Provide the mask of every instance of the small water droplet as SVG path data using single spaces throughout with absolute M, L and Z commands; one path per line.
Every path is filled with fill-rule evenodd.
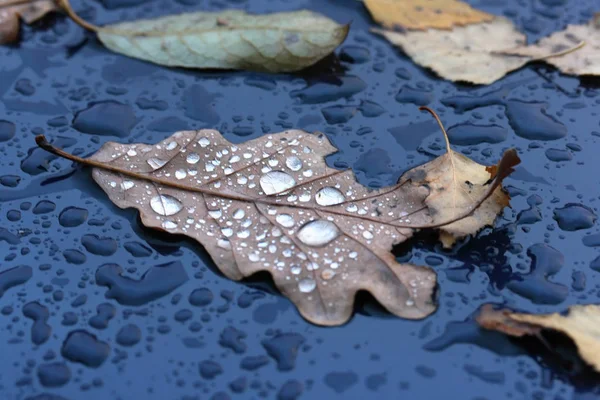
M 261 259 L 260 258 L 259 254 L 255 253 L 251 253 L 248 257 L 251 262 L 257 262 Z
M 244 218 L 245 215 L 245 211 L 241 209 L 238 209 L 234 211 L 233 216 L 234 219 L 239 219 L 237 220 Z
M 174 222 L 169 220 L 167 220 L 163 222 L 162 225 L 163 228 L 169 230 L 175 229 L 177 226 L 178 225 Z
M 298 287 L 301 292 L 306 293 L 312 292 L 316 287 L 316 282 L 311 278 L 304 278 L 298 283 Z
M 240 238 L 244 239 L 249 237 L 250 235 L 250 231 L 248 230 L 245 230 L 237 232 L 237 236 Z
M 151 207 L 157 214 L 165 216 L 170 216 L 175 214 L 179 212 L 183 207 L 182 203 L 174 197 L 169 195 L 162 195 L 162 194 L 152 198 L 150 202 Z
M 284 227 L 289 228 L 293 227 L 295 224 L 294 218 L 291 215 L 287 214 L 281 214 L 277 215 L 276 220 L 278 223 Z
M 198 142 L 199 145 L 204 148 L 210 145 L 210 140 L 208 138 L 204 137 L 202 137 Z
M 265 194 L 270 195 L 276 194 L 284 192 L 289 189 L 296 185 L 295 179 L 290 175 L 282 171 L 271 171 L 261 176 L 260 181 L 260 185 Z
M 373 239 L 374 235 L 369 231 L 363 231 L 362 235 L 365 239 L 369 240 Z
M 187 155 L 186 160 L 189 164 L 195 164 L 199 162 L 200 158 L 199 154 L 195 153 L 191 153 Z
M 355 204 L 351 204 L 347 206 L 346 209 L 347 212 L 355 212 L 359 209 L 358 208 Z
M 291 156 L 286 159 L 286 165 L 290 170 L 294 171 L 298 171 L 302 168 L 303 164 L 301 160 L 297 157 L 295 156 Z
M 345 198 L 343 194 L 337 189 L 333 187 L 325 187 L 320 189 L 315 196 L 316 203 L 322 206 L 329 206 L 339 204 L 344 202 Z
M 154 170 L 158 169 L 162 167 L 167 163 L 165 162 L 167 161 L 156 158 L 151 158 L 147 160 L 147 162 L 151 168 L 155 169 Z
M 303 171 L 303 175 L 306 177 L 312 177 L 313 175 L 313 171 L 310 169 L 308 170 Z
M 231 157 L 230 156 L 229 163 L 234 164 L 232 163 L 236 163 L 240 161 L 240 157 L 236 155 L 235 155 Z
M 170 151 L 176 148 L 177 146 L 177 142 L 173 141 L 171 141 L 171 142 L 167 144 L 166 149 L 166 150 Z
M 213 172 L 215 168 L 215 166 L 211 163 L 207 163 L 205 166 L 206 171 L 209 172 Z
M 298 231 L 297 236 L 300 241 L 307 245 L 318 247 L 324 246 L 336 239 L 339 235 L 339 230 L 335 224 L 326 220 L 315 220 L 306 224 Z
M 133 181 L 125 180 L 126 181 L 122 181 L 121 186 L 122 190 L 126 191 L 127 190 L 132 189 L 130 188 L 134 187 L 134 183 Z
M 211 218 L 215 219 L 219 219 L 222 215 L 222 211 L 219 209 L 217 210 L 210 210 L 208 213 Z
M 311 194 L 308 192 L 303 192 L 299 197 L 299 201 L 302 202 L 309 202 L 311 199 Z
M 218 247 L 225 249 L 231 249 L 231 244 L 229 240 L 221 238 L 217 242 Z
M 137 155 L 137 153 L 134 149 L 130 149 L 127 151 L 127 155 L 131 157 L 133 157 Z
M 180 180 L 185 178 L 187 175 L 186 171 L 182 169 L 178 169 L 180 170 L 176 170 L 175 175 L 176 179 Z
M 222 228 L 221 231 L 225 237 L 231 237 L 233 234 L 233 229 L 229 228 Z
M 298 265 L 292 265 L 290 269 L 291 273 L 295 275 L 299 275 L 302 271 L 302 268 Z
M 408 305 L 409 307 L 414 306 L 415 303 L 414 302 L 412 299 L 408 299 L 408 301 L 407 299 L 405 303 L 407 307 Z

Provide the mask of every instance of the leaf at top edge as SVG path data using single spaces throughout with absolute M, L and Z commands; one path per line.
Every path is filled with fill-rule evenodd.
M 488 304 L 483 306 L 476 320 L 483 328 L 501 332 L 511 336 L 519 337 L 531 335 L 540 337 L 542 330 L 554 330 L 568 336 L 574 343 L 581 358 L 598 372 L 600 372 L 600 305 L 575 305 L 570 307 L 566 315 L 556 313 L 539 315 L 515 312 L 505 309 L 496 310 L 492 305 Z
M 410 238 L 417 228 L 438 228 L 444 221 L 435 222 L 434 208 L 427 206 L 434 169 L 447 167 L 442 157 L 408 172 L 393 186 L 372 191 L 359 184 L 351 170 L 342 171 L 330 168 L 325 164 L 325 156 L 336 151 L 323 134 L 310 134 L 296 129 L 269 135 L 240 144 L 231 144 L 215 130 L 179 131 L 156 145 L 107 143 L 89 159 L 69 158 L 93 166 L 93 177 L 117 206 L 138 208 L 143 225 L 193 238 L 205 247 L 219 269 L 229 278 L 238 280 L 260 271 L 270 272 L 277 287 L 295 304 L 306 319 L 319 325 L 340 325 L 351 317 L 356 291 L 367 290 L 394 315 L 411 319 L 424 318 L 435 310 L 433 295 L 436 284 L 436 273 L 427 267 L 398 263 L 390 251 L 393 246 Z M 460 190 L 474 191 L 473 207 L 457 209 L 456 219 L 464 218 L 477 208 L 495 200 L 494 194 L 501 189 L 500 182 L 519 161 L 514 150 L 508 150 L 494 171 L 496 178 L 482 185 L 478 182 L 469 185 L 459 182 Z M 58 154 L 42 138 L 38 138 L 39 145 Z M 438 197 L 443 199 L 444 193 L 431 186 Z M 486 168 L 471 161 L 474 167 L 486 172 Z M 481 185 L 486 187 L 484 193 L 478 190 Z M 475 232 L 482 226 L 472 226 Z
M 424 30 L 429 28 L 440 29 L 449 29 L 457 25 L 465 25 L 482 22 L 491 21 L 495 16 L 473 8 L 467 3 L 457 0 L 364 0 L 365 5 L 375 20 L 386 28 L 393 29 L 397 27 L 410 30 Z
M 58 10 L 56 3 L 52 0 L 0 0 L 0 45 L 16 42 L 18 37 L 20 24 L 19 19 L 23 19 L 28 25 L 41 18 L 49 12 Z
M 338 23 L 320 14 L 308 11 L 285 12 L 262 15 L 255 15 L 237 10 L 230 10 L 216 13 L 198 12 L 121 23 L 98 28 L 98 37 L 106 47 L 114 51 L 132 57 L 167 66 L 195 68 L 238 69 L 273 72 L 291 72 L 300 70 L 314 64 L 328 55 L 345 40 L 349 27 Z

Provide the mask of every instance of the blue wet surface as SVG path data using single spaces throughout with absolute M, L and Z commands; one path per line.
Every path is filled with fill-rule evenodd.
M 103 0 L 72 3 L 82 16 L 98 24 L 185 11 L 235 7 L 260 12 L 309 8 L 353 25 L 349 38 L 338 52 L 340 63 L 330 62 L 296 75 L 269 75 L 241 72 L 205 72 L 164 68 L 110 53 L 91 35 L 61 16 L 50 17 L 33 28 L 24 26 L 21 45 L 0 48 L 0 341 L 1 345 L 0 399 L 257 399 L 262 398 L 427 399 L 444 397 L 466 399 L 600 399 L 595 381 L 572 376 L 543 357 L 535 357 L 500 334 L 480 331 L 472 318 L 482 303 L 492 302 L 532 312 L 563 311 L 571 304 L 597 303 L 600 292 L 600 231 L 596 222 L 600 163 L 599 80 L 564 76 L 543 64 L 528 66 L 487 87 L 452 84 L 413 64 L 407 57 L 367 30 L 374 24 L 358 0 L 176 1 Z M 392 317 L 364 295 L 358 302 L 354 318 L 342 327 L 324 328 L 308 324 L 263 275 L 244 282 L 230 282 L 219 273 L 203 248 L 185 237 L 162 235 L 141 226 L 135 211 L 118 209 L 90 179 L 90 172 L 35 148 L 34 136 L 43 133 L 58 146 L 85 157 L 108 141 L 156 143 L 179 129 L 218 128 L 230 141 L 239 142 L 293 127 L 324 132 L 340 151 L 327 160 L 335 168 L 353 168 L 362 184 L 377 187 L 393 184 L 402 172 L 445 152 L 442 137 L 432 117 L 416 108 L 424 103 L 438 111 L 457 150 L 480 162 L 494 164 L 506 148 L 517 147 L 523 162 L 505 183 L 514 200 L 495 225 L 449 252 L 441 250 L 434 237 L 423 235 L 395 250 L 399 260 L 433 267 L 439 274 L 439 311 L 423 321 L 407 321 Z M 532 41 L 572 23 L 586 22 L 600 7 L 594 0 L 495 1 L 484 0 L 471 3 L 489 12 L 509 16 Z

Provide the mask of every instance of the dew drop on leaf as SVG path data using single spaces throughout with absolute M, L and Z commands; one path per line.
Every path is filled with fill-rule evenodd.
M 302 271 L 302 268 L 300 266 L 296 265 L 292 265 L 290 269 L 291 273 L 295 275 L 299 275 Z
M 270 195 L 281 193 L 291 188 L 296 185 L 295 179 L 290 175 L 282 171 L 271 171 L 261 176 L 260 181 L 260 185 L 265 194 Z
M 222 214 L 222 212 L 219 208 L 218 210 L 209 210 L 209 212 L 208 213 L 211 218 L 216 219 L 220 218 Z
M 335 224 L 326 220 L 315 220 L 317 221 L 312 221 L 304 225 L 299 231 L 297 235 L 298 239 L 303 243 L 310 246 L 319 247 L 326 245 L 337 238 L 339 234 L 339 230 Z
M 162 227 L 165 229 L 170 230 L 174 229 L 178 226 L 177 225 L 175 222 L 169 220 L 162 222 Z
M 195 164 L 199 162 L 200 158 L 199 154 L 195 153 L 191 153 L 187 155 L 186 160 L 189 164 Z
M 298 287 L 301 292 L 306 293 L 312 292 L 316 287 L 316 282 L 311 278 L 304 278 L 298 283 Z
M 318 191 L 315 197 L 317 204 L 324 206 L 329 206 L 339 204 L 344 202 L 345 198 L 343 194 L 337 189 L 333 187 L 324 187 Z
M 229 228 L 222 228 L 221 231 L 225 237 L 231 237 L 233 234 L 233 229 Z
M 123 181 L 122 180 L 121 186 L 122 190 L 126 191 L 127 190 L 131 189 L 134 185 L 134 182 L 127 180 Z
M 289 228 L 293 227 L 295 224 L 294 218 L 291 215 L 287 214 L 281 214 L 277 215 L 276 220 L 278 223 L 284 227 Z
M 210 140 L 208 138 L 204 137 L 202 137 L 198 142 L 199 145 L 203 148 L 208 147 L 206 146 L 210 145 Z
M 363 231 L 362 235 L 365 239 L 369 240 L 373 239 L 374 235 L 369 231 Z
M 286 165 L 290 170 L 294 171 L 298 171 L 302 168 L 303 164 L 301 160 L 297 157 L 295 156 L 291 156 L 286 159 Z
M 176 170 L 175 175 L 176 179 L 180 180 L 185 178 L 187 175 L 186 171 L 182 169 L 178 169 L 180 170 Z
M 244 218 L 245 215 L 245 211 L 241 209 L 238 209 L 234 211 L 233 216 L 234 219 L 239 219 L 237 220 Z
M 147 160 L 148 165 L 155 170 L 160 168 L 164 166 L 167 162 L 167 161 L 157 158 L 151 158 Z
M 170 216 L 175 214 L 179 212 L 183 208 L 182 204 L 179 200 L 172 196 L 168 195 L 161 195 L 163 194 L 151 198 L 150 205 L 153 211 L 160 215 L 165 216 Z
M 166 149 L 167 150 L 169 151 L 175 149 L 177 146 L 177 142 L 173 141 L 171 141 L 171 142 L 167 144 Z
M 321 278 L 325 280 L 329 280 L 333 278 L 334 277 L 336 273 L 332 269 L 326 268 L 328 269 L 324 269 L 321 273 Z

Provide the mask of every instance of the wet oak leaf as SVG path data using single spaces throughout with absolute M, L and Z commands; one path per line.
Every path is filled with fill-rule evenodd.
M 166 16 L 153 19 L 145 19 L 98 27 L 81 20 L 73 11 L 66 0 L 60 1 L 70 17 L 85 28 L 95 31 L 99 39 L 106 47 L 115 52 L 165 66 L 210 69 L 238 69 L 271 72 L 294 72 L 313 65 L 334 51 L 346 38 L 350 26 L 340 24 L 320 14 L 306 10 L 258 15 L 250 14 L 240 10 L 227 10 L 220 12 L 197 12 Z
M 393 246 L 410 238 L 416 229 L 440 227 L 426 201 L 430 195 L 429 183 L 436 180 L 438 160 L 420 167 L 418 172 L 409 172 L 394 186 L 373 190 L 358 184 L 352 171 L 332 169 L 326 165 L 324 157 L 336 151 L 323 134 L 310 134 L 296 129 L 269 135 L 240 144 L 231 144 L 216 130 L 180 131 L 156 145 L 107 143 L 89 159 L 82 159 L 54 148 L 41 137 L 37 139 L 39 145 L 56 154 L 93 167 L 93 177 L 118 207 L 139 209 L 143 225 L 193 238 L 203 245 L 221 271 L 229 278 L 238 280 L 260 271 L 268 271 L 279 289 L 295 304 L 306 319 L 319 325 L 340 325 L 351 317 L 356 291 L 367 290 L 394 315 L 412 319 L 424 318 L 436 309 L 433 296 L 436 285 L 436 273 L 427 267 L 398 263 L 390 251 Z M 494 201 L 494 193 L 501 190 L 501 180 L 518 160 L 513 149 L 507 152 L 497 167 L 495 180 L 487 182 L 485 194 L 478 191 L 471 207 L 458 210 L 455 220 L 464 218 L 483 203 Z M 448 195 L 435 186 L 436 195 L 449 201 Z M 485 167 L 471 161 L 473 168 L 485 171 Z M 472 226 L 474 233 L 482 226 Z
M 29 24 L 33 23 L 51 11 L 55 11 L 59 8 L 53 0 L 0 0 L 0 45 L 16 42 L 19 35 L 20 19 Z
M 581 358 L 598 372 L 600 372 L 600 306 L 594 305 L 575 305 L 570 307 L 566 316 L 558 313 L 539 315 L 515 312 L 505 309 L 497 310 L 490 304 L 483 306 L 477 318 L 477 322 L 484 328 L 501 332 L 514 337 L 530 336 L 540 336 L 543 330 L 550 330 L 559 332 L 569 337 L 574 343 Z
M 429 28 L 440 29 L 450 29 L 455 26 L 459 26 L 482 22 L 491 21 L 495 16 L 473 8 L 467 3 L 457 0 L 364 0 L 365 5 L 375 20 L 383 26 L 390 29 L 399 28 L 410 30 L 424 30 Z

